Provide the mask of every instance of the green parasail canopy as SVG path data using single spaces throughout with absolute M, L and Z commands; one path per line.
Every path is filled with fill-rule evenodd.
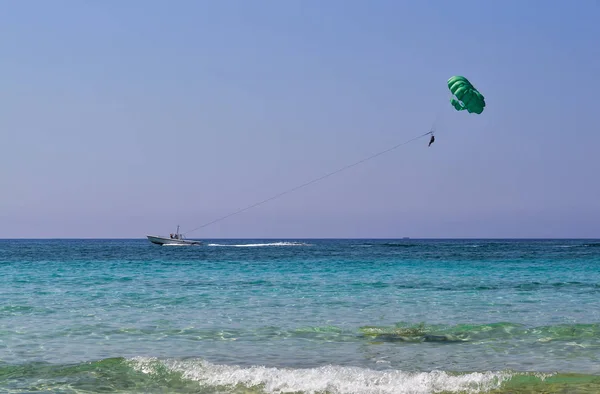
M 451 103 L 457 111 L 466 110 L 470 113 L 482 114 L 485 104 L 484 96 L 463 76 L 453 76 L 448 79 L 448 87 L 454 97 L 450 101 Z

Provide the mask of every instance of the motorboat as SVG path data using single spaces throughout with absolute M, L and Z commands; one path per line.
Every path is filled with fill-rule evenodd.
M 201 245 L 202 243 L 201 241 L 185 239 L 184 235 L 179 233 L 180 226 L 178 224 L 176 233 L 168 235 L 170 236 L 168 237 L 149 235 L 147 235 L 148 240 L 153 244 L 164 245 Z

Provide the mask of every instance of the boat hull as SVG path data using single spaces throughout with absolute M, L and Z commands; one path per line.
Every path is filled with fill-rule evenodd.
M 163 245 L 200 245 L 201 243 L 200 241 L 181 239 L 175 239 L 163 237 L 147 235 L 148 240 L 152 243 L 154 244 Z

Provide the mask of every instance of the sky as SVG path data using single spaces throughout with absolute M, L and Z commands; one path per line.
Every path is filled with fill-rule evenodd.
M 0 238 L 141 238 L 148 234 L 170 234 L 179 224 L 183 233 L 428 132 L 435 123 L 437 141 L 429 148 L 427 136 L 299 190 L 187 234 L 188 238 L 495 238 L 600 237 L 600 132 L 599 128 L 600 2 L 594 0 L 564 1 L 541 0 L 492 2 L 312 0 L 266 1 L 57 0 L 4 2 L 0 20 L 0 167 Z M 487 99 L 482 115 L 454 111 L 449 102 L 448 77 L 464 74 Z

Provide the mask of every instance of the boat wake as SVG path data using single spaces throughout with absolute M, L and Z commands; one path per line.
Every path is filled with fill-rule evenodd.
M 273 246 L 277 247 L 286 246 L 310 246 L 310 244 L 303 243 L 297 242 L 273 242 L 271 243 L 263 243 L 241 244 L 219 244 L 213 243 L 206 246 L 219 247 L 266 247 Z

